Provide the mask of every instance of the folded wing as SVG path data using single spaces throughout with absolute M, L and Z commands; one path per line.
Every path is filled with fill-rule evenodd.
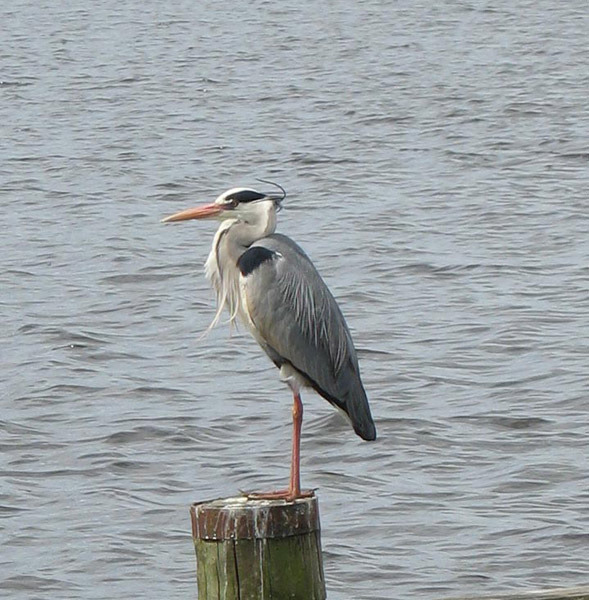
M 348 415 L 357 434 L 364 439 L 375 440 L 376 433 L 365 391 L 360 378 L 357 356 L 349 330 L 337 303 L 311 262 L 301 248 L 286 236 L 274 234 L 254 243 L 240 259 L 244 297 L 248 314 L 254 326 L 254 334 L 260 344 L 277 366 L 287 363 L 296 369 L 317 392 Z

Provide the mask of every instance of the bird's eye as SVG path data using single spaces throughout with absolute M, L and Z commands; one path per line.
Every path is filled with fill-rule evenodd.
M 231 199 L 225 203 L 226 208 L 233 209 L 234 209 L 237 207 L 238 203 L 239 202 L 235 199 Z

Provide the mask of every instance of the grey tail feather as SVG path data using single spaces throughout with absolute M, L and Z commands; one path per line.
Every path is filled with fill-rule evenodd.
M 354 423 L 354 431 L 364 440 L 369 441 L 373 441 L 377 438 L 376 428 L 374 423 L 372 419 L 361 422 L 363 423 Z
M 354 390 L 355 393 L 350 393 L 346 399 L 346 410 L 351 420 L 354 430 L 358 436 L 367 441 L 372 441 L 376 439 L 376 429 L 365 392 L 361 383 L 358 389 Z
M 344 411 L 349 417 L 355 432 L 363 439 L 367 441 L 372 441 L 376 439 L 376 428 L 373 420 L 365 391 L 359 377 L 353 377 L 348 380 L 348 384 L 353 388 L 348 390 L 343 399 L 335 397 L 322 388 L 310 377 L 302 371 L 300 371 L 307 379 L 315 391 L 335 406 Z M 278 368 L 286 361 L 281 362 L 273 359 Z

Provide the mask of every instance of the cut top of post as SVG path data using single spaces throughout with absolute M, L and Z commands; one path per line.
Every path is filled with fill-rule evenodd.
M 194 540 L 228 540 L 282 538 L 297 535 L 301 535 L 320 530 L 318 502 L 315 496 L 298 499 L 294 501 L 251 499 L 246 496 L 232 497 L 199 503 L 194 503 L 191 507 L 192 532 Z

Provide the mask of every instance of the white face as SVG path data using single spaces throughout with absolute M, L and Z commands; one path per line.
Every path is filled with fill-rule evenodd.
M 267 218 L 269 212 L 275 212 L 276 208 L 275 203 L 273 199 L 255 190 L 248 188 L 233 188 L 223 193 L 215 200 L 215 204 L 225 208 L 219 215 L 222 220 L 229 219 L 237 219 L 249 223 L 254 223 Z

